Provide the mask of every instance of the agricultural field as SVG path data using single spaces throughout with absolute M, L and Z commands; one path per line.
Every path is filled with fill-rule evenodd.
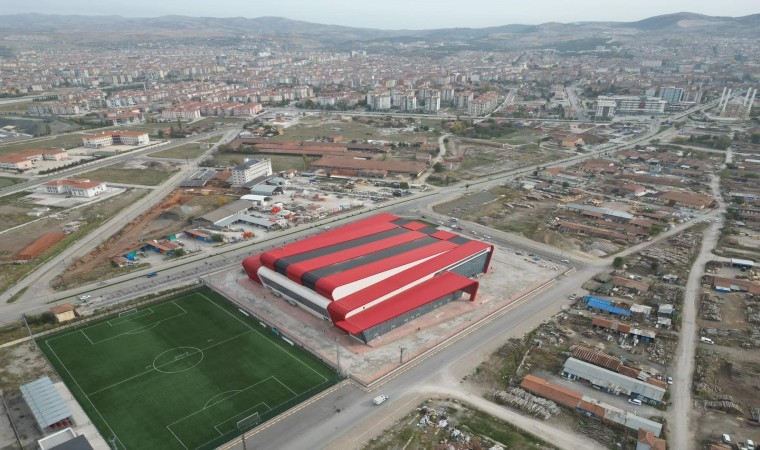
M 288 343 L 210 289 L 200 289 L 168 300 L 125 311 L 71 331 L 65 331 L 39 340 L 38 344 L 106 440 L 111 439 L 115 448 L 212 449 L 333 385 L 339 378 L 332 370 L 301 349 Z

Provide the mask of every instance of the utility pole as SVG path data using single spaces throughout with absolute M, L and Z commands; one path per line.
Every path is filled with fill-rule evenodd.
M 338 374 L 341 374 L 342 372 L 341 364 L 340 359 L 340 353 L 339 348 L 338 339 L 336 336 L 334 339 L 336 354 L 337 370 Z
M 399 364 L 403 364 L 403 355 L 405 348 L 403 347 L 399 347 L 400 352 L 399 363 Z

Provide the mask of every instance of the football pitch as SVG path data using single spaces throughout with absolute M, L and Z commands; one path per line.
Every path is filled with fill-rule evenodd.
M 139 307 L 78 328 L 40 339 L 38 344 L 105 439 L 118 449 L 148 449 L 152 448 L 186 450 L 214 448 L 268 419 L 336 383 L 339 379 L 333 370 L 303 350 L 286 342 L 256 320 L 245 315 L 234 305 L 206 287 L 168 300 Z

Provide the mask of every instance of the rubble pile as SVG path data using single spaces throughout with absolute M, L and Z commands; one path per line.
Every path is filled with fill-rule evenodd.
M 440 444 L 459 443 L 469 443 L 473 438 L 473 436 L 458 429 L 455 422 L 448 415 L 445 408 L 442 407 L 436 410 L 424 406 L 416 410 L 422 415 L 416 426 L 439 429 L 444 431 Z M 439 433 L 436 430 L 436 435 Z
M 710 400 L 704 401 L 703 405 L 708 408 L 720 410 L 725 412 L 737 414 L 742 415 L 744 414 L 743 408 L 738 404 L 734 400 L 732 396 L 728 395 L 718 395 L 715 400 Z
M 722 317 L 719 305 L 725 303 L 725 300 L 719 297 L 708 294 L 704 294 L 702 297 L 701 312 L 702 318 L 706 320 L 715 321 L 722 321 Z
M 548 420 L 551 416 L 559 414 L 560 410 L 558 406 L 552 401 L 537 397 L 527 392 L 520 388 L 513 387 L 505 391 L 499 390 L 494 393 L 493 397 L 498 402 L 530 414 L 543 420 Z
M 699 235 L 691 233 L 682 233 L 668 239 L 668 243 L 672 246 L 655 246 L 651 248 L 643 250 L 639 253 L 641 256 L 650 260 L 659 262 L 661 264 L 667 264 L 684 267 L 689 265 L 690 260 L 698 249 L 701 241 Z
M 752 300 L 748 299 L 747 302 L 745 311 L 748 323 L 760 324 L 760 301 L 753 299 Z

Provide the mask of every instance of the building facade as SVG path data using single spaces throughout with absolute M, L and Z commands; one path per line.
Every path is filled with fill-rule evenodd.
M 467 294 L 472 302 L 477 292 L 478 282 L 471 278 L 487 272 L 494 246 L 388 214 L 379 214 L 289 245 L 247 258 L 242 263 L 250 279 L 266 287 L 289 303 L 325 320 L 359 340 L 366 343 L 408 322 Z
M 231 179 L 233 186 L 241 186 L 257 178 L 262 177 L 271 176 L 273 173 L 270 159 L 246 159 L 244 162 L 233 168 Z

